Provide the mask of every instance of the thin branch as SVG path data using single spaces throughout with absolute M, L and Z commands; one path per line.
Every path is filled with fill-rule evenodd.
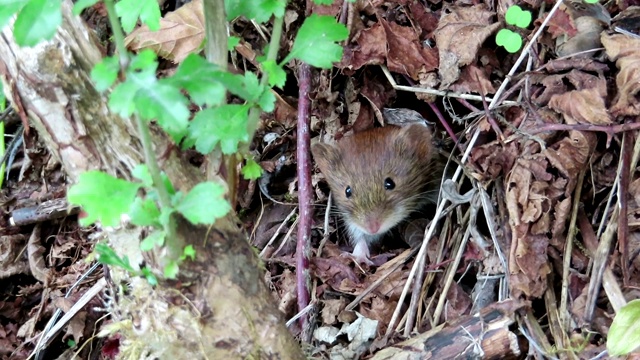
M 299 83 L 299 94 L 297 128 L 297 155 L 298 193 L 300 214 L 297 235 L 296 260 L 297 294 L 299 312 L 308 306 L 310 297 L 308 285 L 310 281 L 309 276 L 309 256 L 313 209 L 312 203 L 313 193 L 311 178 L 310 137 L 310 120 L 309 113 L 311 103 L 309 97 L 311 86 L 311 70 L 309 65 L 301 62 L 298 73 Z M 302 316 L 299 323 L 303 329 L 307 329 L 308 316 Z M 304 335 L 306 341 L 310 341 L 311 332 Z

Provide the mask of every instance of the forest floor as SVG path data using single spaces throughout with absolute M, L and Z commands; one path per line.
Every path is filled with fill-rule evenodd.
M 331 142 L 381 125 L 398 123 L 393 115 L 432 122 L 433 138 L 450 178 L 460 168 L 453 182 L 438 197 L 449 199 L 439 223 L 426 242 L 421 239 L 440 202 L 394 231 L 372 250 L 372 266 L 357 264 L 342 253 L 351 250 L 343 224 L 334 212 L 325 218 L 328 189 L 323 175 L 313 169 L 316 194 L 311 263 L 312 297 L 316 312 L 312 356 L 319 358 L 367 358 L 385 347 L 387 359 L 408 349 L 398 346 L 389 351 L 389 345 L 418 334 L 436 359 L 464 355 L 475 338 L 485 339 L 476 344 L 485 358 L 604 358 L 610 325 L 622 306 L 639 297 L 640 241 L 640 177 L 636 171 L 639 157 L 640 73 L 640 12 L 631 0 L 602 4 L 571 0 L 555 8 L 556 3 L 531 0 L 518 3 L 534 20 L 513 26 L 505 22 L 505 14 L 513 2 L 372 0 L 321 6 L 296 0 L 285 14 L 284 55 L 303 17 L 311 13 L 334 16 L 347 25 L 350 33 L 342 60 L 332 70 L 313 70 L 311 127 L 314 142 Z M 6 133 L 19 137 L 0 194 L 0 358 L 26 359 L 37 344 L 37 336 L 79 300 L 104 273 L 85 260 L 93 249 L 92 229 L 78 228 L 76 215 L 39 218 L 32 214 L 39 205 L 64 206 L 67 182 L 58 162 L 41 146 L 34 128 L 23 134 L 20 121 L 15 115 L 5 118 Z M 277 91 L 276 111 L 266 115 L 253 147 L 266 174 L 257 182 L 242 182 L 238 209 L 250 241 L 257 247 L 266 266 L 266 277 L 287 320 L 296 314 L 295 250 L 297 198 L 295 135 L 298 90 L 296 77 L 297 63 L 289 65 L 287 85 Z M 102 298 L 93 298 L 50 343 L 43 358 L 55 358 L 93 338 L 106 322 Z M 231 71 L 256 70 L 255 53 L 264 47 L 270 29 L 238 18 L 230 31 L 242 39 L 230 56 Z M 106 339 L 85 347 L 83 358 L 110 358 L 117 350 L 117 339 Z M 523 43 L 512 53 L 496 43 L 496 34 L 504 28 Z M 104 24 L 104 13 L 98 4 L 84 17 L 95 30 Z M 192 38 L 179 38 L 178 26 L 158 33 L 156 43 L 166 43 L 172 36 L 182 42 L 198 42 Z M 155 38 L 147 33 L 147 42 L 136 42 L 134 33 L 129 48 L 138 50 Z M 178 45 L 170 56 L 175 62 L 186 56 Z M 161 71 L 170 74 L 177 65 L 166 60 Z M 416 264 L 416 252 L 424 258 L 427 265 Z M 297 336 L 301 330 L 294 325 L 290 329 Z

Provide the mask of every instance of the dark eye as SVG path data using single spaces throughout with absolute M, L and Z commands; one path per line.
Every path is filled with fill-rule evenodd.
M 393 180 L 390 178 L 386 178 L 384 181 L 384 186 L 386 190 L 391 190 L 395 188 L 395 184 Z
M 350 186 L 347 186 L 345 190 L 345 195 L 348 199 L 349 198 L 352 196 L 352 190 Z

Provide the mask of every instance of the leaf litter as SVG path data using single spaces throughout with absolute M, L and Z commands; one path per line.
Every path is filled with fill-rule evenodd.
M 311 122 L 315 141 L 330 142 L 385 123 L 385 108 L 410 108 L 433 123 L 441 112 L 463 147 L 472 146 L 459 188 L 487 192 L 485 204 L 462 203 L 450 208 L 427 247 L 426 264 L 419 268 L 407 298 L 401 295 L 415 263 L 416 249 L 396 230 L 374 252 L 375 267 L 362 267 L 341 254 L 349 248 L 343 224 L 332 211 L 324 220 L 328 190 L 320 173 L 314 175 L 316 202 L 311 256 L 312 298 L 316 300 L 315 356 L 325 358 L 392 358 L 421 347 L 421 358 L 490 357 L 492 350 L 483 340 L 518 339 L 497 356 L 561 358 L 561 350 L 579 358 L 590 358 L 604 351 L 610 324 L 622 301 L 638 298 L 639 268 L 640 180 L 635 172 L 640 149 L 622 141 L 624 131 L 633 139 L 640 110 L 640 39 L 614 30 L 615 26 L 639 33 L 632 25 L 639 11 L 626 1 L 601 6 L 574 0 L 556 12 L 538 37 L 534 37 L 554 2 L 528 1 L 518 4 L 534 13 L 534 25 L 518 31 L 525 44 L 534 41 L 528 64 L 518 67 L 512 77 L 507 76 L 518 57 L 495 45 L 495 32 L 506 27 L 503 16 L 512 2 L 482 3 L 467 1 L 335 1 L 329 6 L 305 4 L 311 13 L 342 17 L 350 32 L 342 60 L 330 71 L 315 71 Z M 243 202 L 243 222 L 255 246 L 273 248 L 264 253 L 265 276 L 287 319 L 296 315 L 295 255 L 296 219 L 290 216 L 297 203 L 295 165 L 295 114 L 298 92 L 292 84 L 298 63 L 290 63 L 288 85 L 276 91 L 276 112 L 265 115 L 253 148 L 268 180 L 240 184 L 255 194 Z M 56 287 L 67 288 L 86 270 L 81 261 L 90 249 L 68 219 L 49 225 L 33 243 L 33 260 L 18 251 L 32 234 L 25 228 L 2 231 L 3 253 L 21 261 L 2 262 L 3 279 L 17 290 L 6 294 L 1 304 L 0 356 L 5 357 L 42 328 L 35 324 L 50 317 L 63 294 L 56 290 L 41 301 L 43 278 L 55 279 Z M 160 33 L 138 28 L 127 39 L 131 51 L 151 48 L 173 64 L 201 46 L 205 30 L 198 0 L 163 16 Z M 265 43 L 265 30 L 239 17 L 232 25 L 232 34 L 242 38 L 231 58 L 233 72 L 254 70 L 256 56 Z M 14 198 L 5 215 L 41 190 L 38 163 L 19 182 L 14 176 L 1 195 Z M 289 51 L 304 14 L 304 2 L 292 2 L 297 6 L 287 12 L 284 47 Z M 436 145 L 459 162 L 462 157 L 440 123 L 436 127 Z M 80 340 L 94 314 L 80 314 L 64 336 Z M 395 83 L 409 87 L 450 92 L 443 98 L 393 87 L 381 67 L 389 69 Z M 623 152 L 632 152 L 628 188 L 619 188 Z M 605 231 L 613 223 L 626 227 L 609 247 L 596 252 L 597 244 L 614 235 Z M 486 111 L 493 96 L 517 102 Z M 627 218 L 616 222 L 619 203 L 625 203 Z M 53 225 L 70 227 L 63 241 Z M 604 275 L 595 274 L 594 265 L 606 261 Z M 602 292 L 598 275 L 613 280 L 615 286 L 604 282 Z M 474 100 L 460 100 L 459 93 L 475 94 Z M 505 92 L 496 93 L 506 78 L 510 81 Z M 621 243 L 626 244 L 627 254 L 621 257 Z M 485 332 L 492 325 L 500 334 Z M 47 178 L 60 179 L 48 169 Z M 301 330 L 294 324 L 290 329 L 297 335 Z M 42 242 L 48 233 L 56 240 Z M 479 140 L 470 141 L 477 128 Z M 393 323 L 398 312 L 403 321 Z M 620 193 L 629 201 L 620 202 Z

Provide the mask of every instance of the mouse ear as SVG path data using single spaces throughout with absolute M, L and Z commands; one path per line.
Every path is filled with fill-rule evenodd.
M 416 153 L 414 155 L 431 157 L 432 146 L 432 134 L 430 129 L 426 126 L 420 123 L 414 123 L 414 124 L 403 126 L 397 136 L 399 141 L 403 142 L 407 149 L 411 149 Z
M 340 154 L 339 150 L 335 147 L 331 145 L 323 143 L 316 143 L 311 147 L 311 151 L 313 155 L 315 161 L 320 168 L 323 173 L 329 166 L 329 164 L 335 164 L 340 161 Z

